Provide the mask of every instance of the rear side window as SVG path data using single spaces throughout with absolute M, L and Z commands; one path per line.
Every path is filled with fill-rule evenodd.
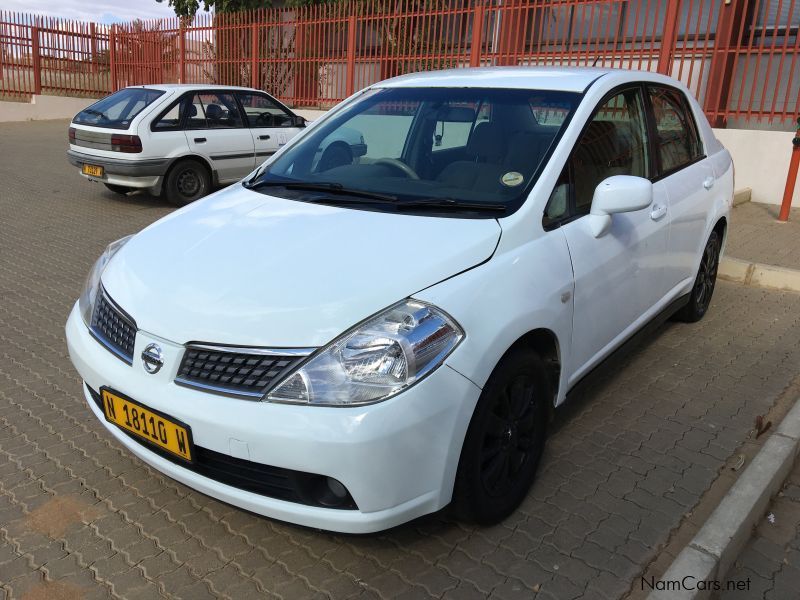
M 648 91 L 654 116 L 656 135 L 654 145 L 662 174 L 667 174 L 675 171 L 693 162 L 703 154 L 698 132 L 696 125 L 685 98 L 681 92 L 670 88 L 657 86 L 649 86 Z
M 145 88 L 125 88 L 95 103 L 78 113 L 72 123 L 116 129 L 128 129 L 133 119 L 144 109 L 165 93 L 164 91 Z
M 243 127 L 243 123 L 239 109 L 235 98 L 232 93 L 200 93 L 195 96 L 201 105 L 204 112 L 207 128 L 212 129 L 237 128 Z
M 152 131 L 173 131 L 181 129 L 181 125 L 186 108 L 189 104 L 190 97 L 184 97 L 176 101 L 163 112 L 159 116 L 153 123 L 151 127 Z

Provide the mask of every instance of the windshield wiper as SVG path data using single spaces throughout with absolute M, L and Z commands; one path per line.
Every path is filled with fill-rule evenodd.
M 392 195 L 345 187 L 344 185 L 334 182 L 320 182 L 318 183 L 308 182 L 257 181 L 257 182 L 243 184 L 249 189 L 257 189 L 261 187 L 282 187 L 289 190 L 325 192 L 340 195 L 353 196 L 361 198 L 386 202 L 397 202 L 397 197 Z
M 437 208 L 461 210 L 491 211 L 496 212 L 505 212 L 506 208 L 505 204 L 464 201 L 449 197 L 437 198 L 439 197 L 431 197 L 405 201 L 397 204 L 398 209 L 413 208 Z
M 106 120 L 109 120 L 107 116 L 104 112 L 100 111 L 91 108 L 87 108 L 82 111 L 83 112 L 95 115 L 100 117 Z

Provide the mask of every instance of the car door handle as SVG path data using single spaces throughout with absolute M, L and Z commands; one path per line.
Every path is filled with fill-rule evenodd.
M 707 177 L 703 182 L 703 186 L 706 190 L 710 190 L 714 185 L 715 181 L 715 177 Z
M 260 140 L 268 140 L 270 139 L 270 135 L 259 135 L 258 138 Z
M 653 208 L 650 214 L 651 220 L 657 220 L 661 218 L 666 215 L 667 211 L 666 205 L 657 205 L 653 207 Z
M 196 137 L 198 138 L 194 138 L 194 142 L 199 143 L 204 143 L 208 140 L 204 137 Z

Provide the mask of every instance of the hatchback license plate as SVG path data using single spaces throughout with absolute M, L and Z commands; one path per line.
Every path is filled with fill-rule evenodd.
M 83 164 L 82 169 L 82 173 L 86 175 L 97 177 L 102 177 L 104 173 L 104 168 L 101 166 L 92 165 L 88 164 Z
M 101 388 L 101 396 L 106 420 L 116 425 L 142 439 L 187 461 L 192 462 L 193 448 L 190 428 L 163 414 L 122 396 L 106 388 Z

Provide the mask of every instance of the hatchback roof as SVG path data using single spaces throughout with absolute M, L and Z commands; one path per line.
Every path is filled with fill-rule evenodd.
M 222 89 L 241 90 L 256 91 L 255 88 L 236 86 L 209 84 L 205 84 L 201 83 L 193 84 L 186 83 L 182 84 L 175 84 L 170 83 L 166 84 L 147 84 L 143 85 L 127 86 L 129 88 L 145 88 L 169 91 L 175 89 L 184 90 L 199 89 L 197 90 L 210 89 Z
M 595 80 L 609 73 L 623 71 L 608 68 L 570 67 L 479 67 L 415 73 L 401 76 L 379 83 L 376 87 L 484 87 L 553 90 L 577 92 L 582 92 Z M 625 70 L 635 79 L 636 71 Z

